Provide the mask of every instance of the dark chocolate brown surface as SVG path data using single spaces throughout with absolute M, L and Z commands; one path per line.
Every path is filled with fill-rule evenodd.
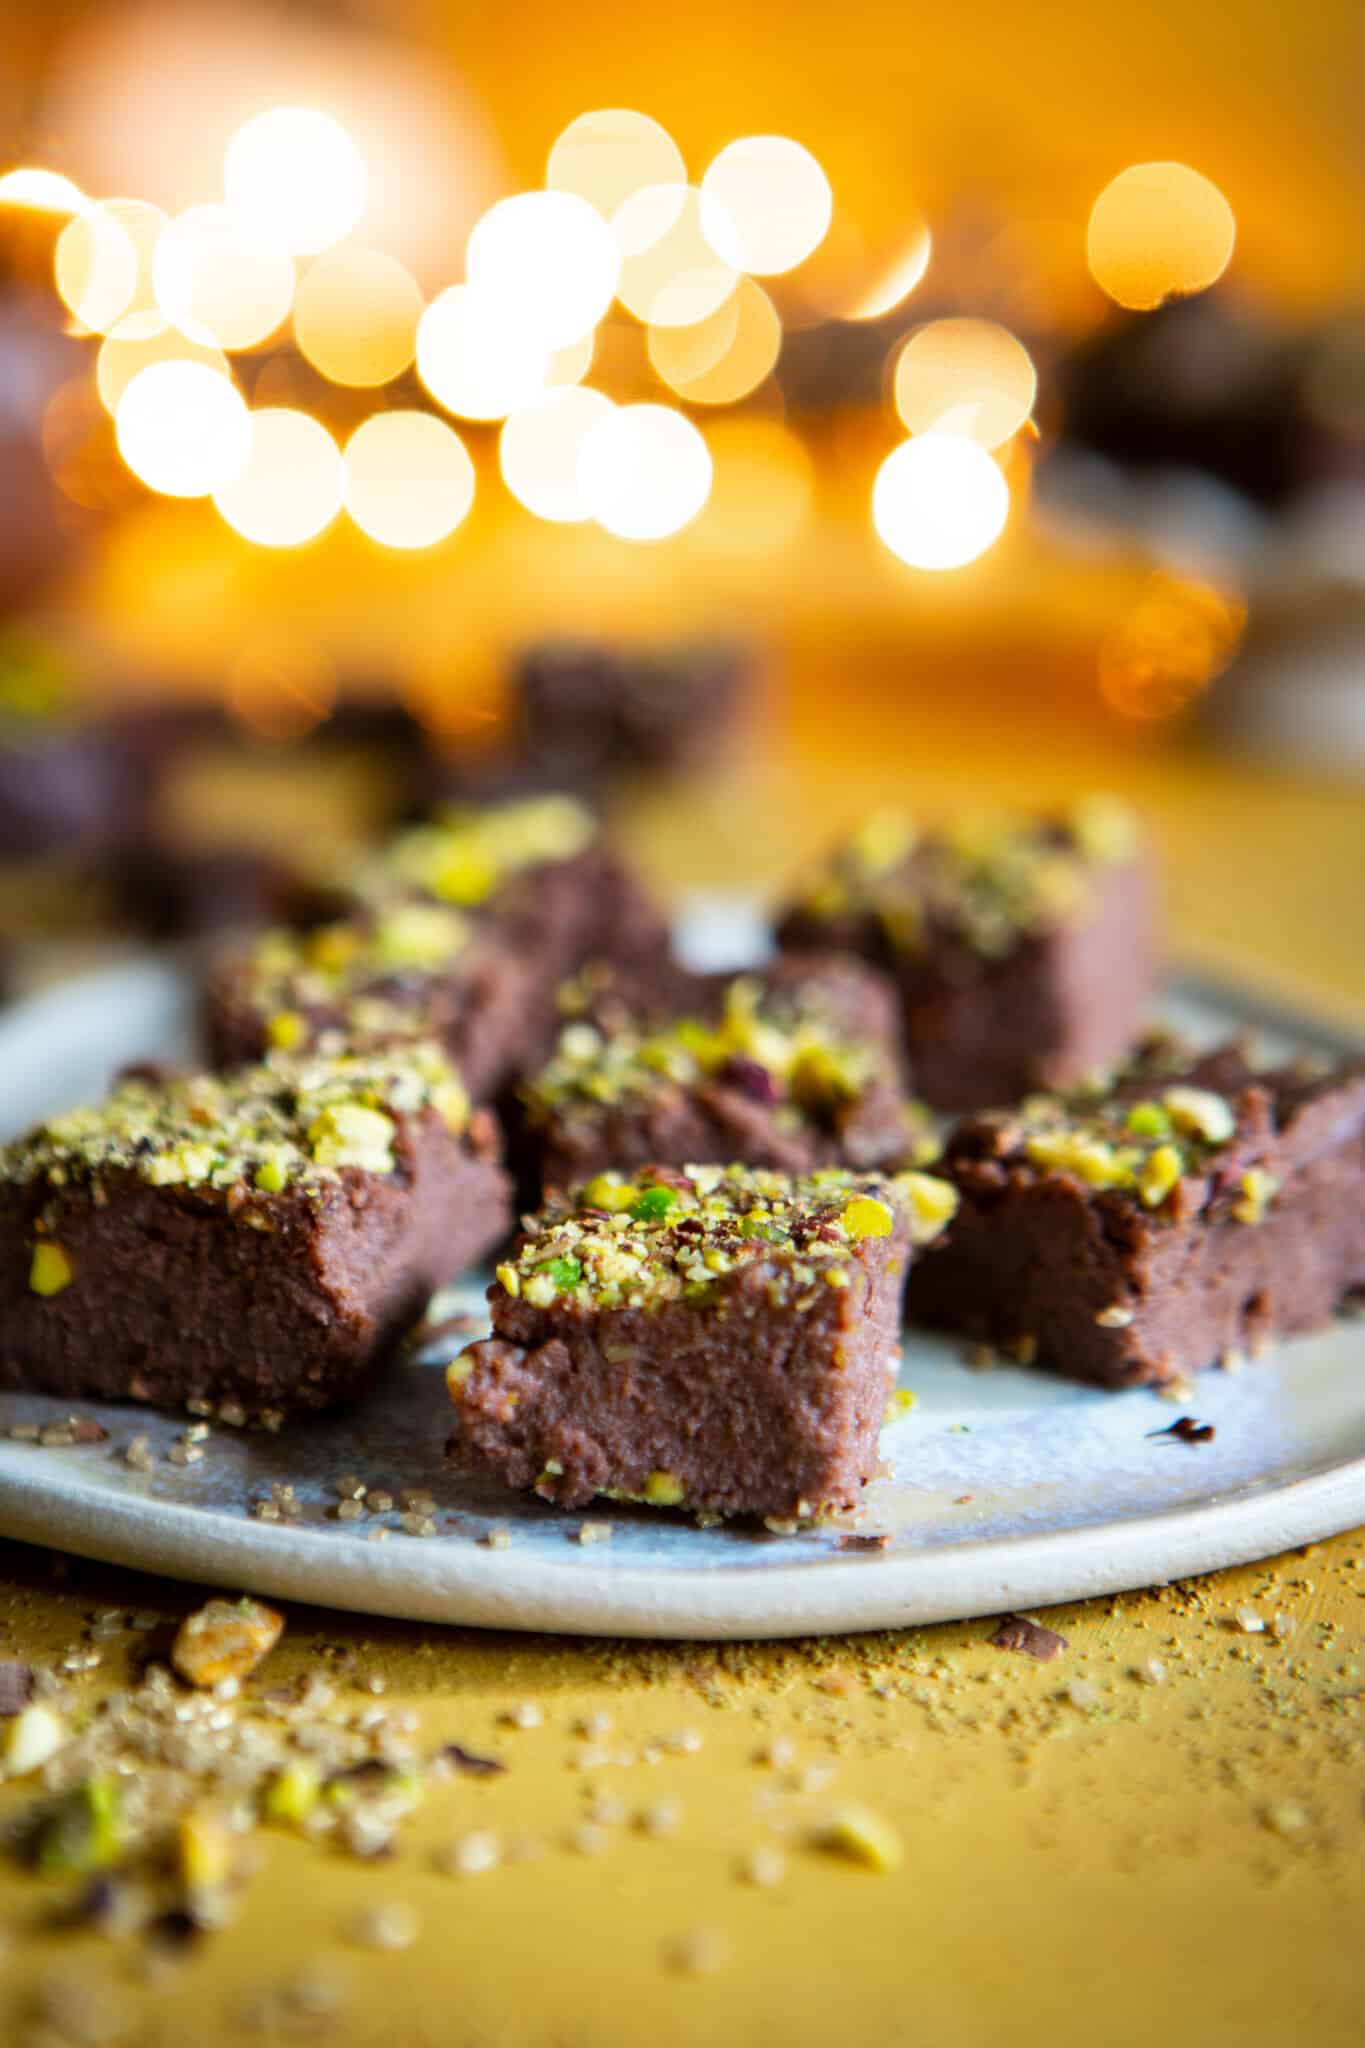
M 1235 1045 L 1189 1065 L 1142 1061 L 1106 1096 L 1068 1104 L 1060 1114 L 1026 1104 L 1020 1115 L 971 1119 L 954 1134 L 939 1169 L 958 1189 L 961 1205 L 941 1247 L 912 1274 L 906 1298 L 909 1317 L 985 1339 L 1033 1363 L 1108 1386 L 1165 1382 L 1328 1320 L 1352 1291 L 1365 1287 L 1365 1068 L 1255 1070 Z M 1179 1112 L 1171 1128 L 1130 1131 L 1127 1122 L 1157 1126 L 1153 1113 L 1174 1099 Z
M 958 1111 L 1011 1101 L 1035 1088 L 1063 1086 L 1121 1055 L 1134 1038 L 1159 967 L 1153 877 L 1128 814 L 1106 802 L 1081 806 L 1069 817 L 1022 824 L 970 819 L 946 834 L 915 835 L 907 822 L 875 819 L 840 850 L 778 923 L 783 947 L 845 949 L 891 975 L 901 996 L 905 1050 L 917 1092 L 936 1107 Z
M 494 1336 L 468 1348 L 448 1374 L 458 1420 L 451 1453 L 458 1463 L 572 1507 L 603 1493 L 713 1513 L 801 1517 L 853 1503 L 875 1468 L 878 1435 L 898 1364 L 899 1299 L 912 1233 L 924 1240 L 942 1225 L 926 1215 L 943 1189 L 919 1176 L 915 1188 L 873 1176 L 834 1173 L 807 1178 L 695 1167 L 686 1173 L 651 1168 L 613 1191 L 598 1182 L 538 1216 L 489 1293 Z

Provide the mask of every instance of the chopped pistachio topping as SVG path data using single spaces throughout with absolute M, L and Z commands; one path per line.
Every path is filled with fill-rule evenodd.
M 831 1024 L 817 993 L 769 998 L 756 978 L 741 975 L 728 986 L 721 1020 L 711 1025 L 693 1018 L 678 1018 L 655 1030 L 625 1028 L 606 1035 L 581 1020 L 563 1028 L 554 1057 L 523 1092 L 534 1122 L 567 1105 L 606 1106 L 646 1100 L 673 1087 L 694 1087 L 713 1079 L 729 1083 L 774 1106 L 779 1123 L 790 1126 L 825 1119 L 859 1096 L 883 1067 L 884 1057 L 874 1044 L 848 1039 Z
M 58 1294 L 72 1283 L 74 1272 L 70 1259 L 62 1246 L 54 1241 L 40 1241 L 34 1247 L 30 1270 L 30 1290 L 38 1295 L 48 1297 Z
M 680 1506 L 684 1499 L 684 1487 L 677 1476 L 665 1470 L 655 1470 L 648 1475 L 643 1492 L 643 1500 L 651 1506 Z
M 1127 807 L 1113 798 L 1092 796 L 1056 820 L 1021 820 L 992 813 L 968 814 L 936 834 L 920 836 L 907 816 L 877 812 L 838 849 L 807 891 L 806 905 L 817 914 L 871 913 L 895 949 L 910 954 L 922 949 L 931 933 L 951 934 L 985 957 L 998 957 L 1031 933 L 1046 930 L 1085 911 L 1098 870 L 1135 859 L 1140 847 L 1140 827 Z
M 1240 1177 L 1240 1197 L 1233 1207 L 1234 1219 L 1252 1226 L 1261 1222 L 1279 1190 L 1279 1181 L 1266 1170 L 1253 1166 Z
M 1125 1191 L 1147 1208 L 1160 1209 L 1185 1174 L 1204 1172 L 1210 1156 L 1236 1136 L 1236 1110 L 1224 1095 L 1176 1080 L 1162 1086 L 1165 1049 L 1156 1046 L 1132 1068 L 1100 1078 L 1066 1096 L 1030 1096 L 1002 1121 L 1027 1162 L 1041 1171 L 1067 1172 L 1093 1189 Z M 1270 1178 L 1253 1168 L 1251 1190 L 1243 1182 L 1243 1199 L 1250 1213 L 1261 1198 L 1254 1191 Z M 1144 1081 L 1158 1088 L 1133 1100 L 1133 1084 Z
M 1225 1098 L 1212 1091 L 1184 1086 L 1171 1086 L 1162 1095 L 1162 1104 L 1174 1128 L 1181 1133 L 1203 1139 L 1212 1144 L 1223 1144 L 1234 1134 L 1235 1116 L 1232 1108 Z
M 349 1166 L 380 1174 L 394 1171 L 398 1116 L 434 1109 L 453 1128 L 461 1128 L 469 1107 L 460 1081 L 443 1053 L 433 1043 L 415 1042 L 371 1055 L 321 1056 L 274 1054 L 262 1065 L 223 1076 L 196 1075 L 159 1084 L 138 1078 L 125 1079 L 104 1103 L 56 1117 L 28 1136 L 0 1149 L 0 1176 L 23 1182 L 43 1175 L 55 1184 L 94 1177 L 111 1168 L 132 1171 L 152 1186 L 185 1186 L 224 1190 L 242 1184 L 270 1196 L 295 1185 L 315 1186 Z M 36 1245 L 30 1283 L 39 1293 L 54 1293 L 73 1277 L 65 1255 L 54 1242 Z
M 941 1227 L 955 1204 L 955 1191 L 919 1173 L 890 1177 L 830 1168 L 800 1179 L 764 1169 L 695 1165 L 680 1169 L 646 1168 L 627 1179 L 617 1174 L 600 1175 L 574 1194 L 554 1201 L 531 1223 L 514 1259 L 497 1269 L 502 1292 L 544 1309 L 559 1301 L 599 1309 L 707 1301 L 725 1277 L 744 1267 L 758 1268 L 774 1304 L 793 1303 L 803 1311 L 816 1305 L 824 1287 L 847 1288 L 860 1242 L 892 1233 L 897 1213 L 911 1212 L 917 1237 Z
M 512 876 L 545 863 L 570 859 L 589 845 L 598 828 L 590 811 L 575 799 L 557 794 L 488 807 L 452 807 L 435 820 L 400 834 L 376 855 L 366 857 L 346 881 L 365 902 L 386 904 L 416 892 L 440 903 L 469 909 L 486 903 Z
M 265 1035 L 270 1049 L 295 1052 L 310 1042 L 318 1027 L 313 1012 L 329 1018 L 340 1012 L 357 1032 L 418 1037 L 423 1032 L 422 979 L 458 969 L 472 935 L 469 920 L 459 911 L 435 904 L 413 902 L 394 905 L 385 914 L 325 925 L 312 931 L 271 930 L 255 941 L 240 963 L 242 999 L 266 1018 Z

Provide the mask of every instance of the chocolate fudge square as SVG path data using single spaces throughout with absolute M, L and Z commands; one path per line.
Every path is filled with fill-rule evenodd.
M 458 1422 L 450 1451 L 457 1464 L 571 1508 L 599 1495 L 711 1513 L 804 1519 L 854 1504 L 876 1467 L 878 1436 L 896 1375 L 901 1294 L 913 1245 L 931 1242 L 949 1217 L 955 1197 L 947 1183 L 917 1173 L 892 1178 L 833 1169 L 798 1178 L 763 1170 L 698 1165 L 603 1175 L 534 1216 L 489 1293 L 494 1335 L 467 1348 L 447 1371 Z
M 530 1044 L 528 1035 L 539 982 L 531 963 L 479 930 L 467 913 L 435 903 L 407 902 L 370 916 L 341 920 L 303 932 L 280 927 L 224 954 L 211 969 L 205 991 L 204 1022 L 211 1060 L 224 1069 L 258 1060 L 271 1051 L 316 1048 L 326 1053 L 408 1039 L 433 1038 L 443 1045 L 476 1102 L 495 1095 Z
M 564 639 L 527 647 L 515 667 L 512 684 L 516 741 L 523 756 L 553 769 L 573 787 L 594 787 L 627 774 L 679 772 L 706 764 L 733 743 L 733 730 L 753 684 L 753 663 L 745 649 L 719 641 L 683 641 L 651 648 Z
M 381 1056 L 331 1059 L 281 1056 L 228 1077 L 129 1075 L 102 1105 L 68 1112 L 0 1151 L 0 1387 L 164 1403 L 231 1402 L 251 1412 L 315 1409 L 359 1392 L 388 1348 L 418 1318 L 432 1292 L 493 1247 L 509 1222 L 508 1189 L 491 1116 L 471 1109 L 462 1084 L 437 1046 L 416 1044 Z
M 1259 1071 L 1236 1044 L 1194 1061 L 1168 1046 L 1147 1048 L 1107 1091 L 1029 1100 L 1016 1113 L 981 1116 L 959 1126 L 938 1169 L 956 1186 L 961 1204 L 940 1248 L 912 1273 L 907 1293 L 908 1316 L 965 1333 L 1063 1374 L 1113 1388 L 1167 1381 L 1328 1321 L 1348 1295 L 1365 1286 L 1365 1062 L 1328 1069 L 1300 1064 Z
M 357 858 L 305 907 L 300 930 L 279 929 L 224 959 L 208 981 L 206 1017 L 211 1056 L 221 1066 L 256 1057 L 269 1048 L 429 1034 L 444 1043 L 477 1101 L 496 1096 L 515 1072 L 545 1059 L 554 1037 L 554 988 L 596 956 L 634 972 L 668 956 L 665 921 L 603 837 L 594 814 L 567 798 L 456 810 L 399 834 L 384 846 Z
M 547 795 L 499 804 L 455 806 L 401 832 L 376 851 L 361 856 L 333 879 L 333 899 L 340 912 L 385 912 L 406 901 L 432 902 L 464 911 L 486 932 L 534 963 L 548 995 L 590 958 L 612 959 L 628 965 L 667 955 L 667 929 L 663 916 L 620 855 L 593 811 L 571 796 Z
M 960 1111 L 1010 1102 L 1035 1089 L 1064 1087 L 1122 1055 L 1134 1040 L 1158 965 L 1151 869 L 1133 816 L 1114 800 L 1094 798 L 1057 817 L 1019 821 L 984 815 L 926 835 L 900 814 L 877 814 L 840 847 L 778 923 L 784 947 L 845 948 L 893 976 L 901 994 L 906 1051 L 918 1092 L 935 1107 Z
M 613 1167 L 713 1162 L 772 1167 L 798 1176 L 828 1165 L 881 1170 L 932 1160 L 939 1148 L 929 1116 L 902 1088 L 893 995 L 882 978 L 852 962 L 792 955 L 769 974 L 694 978 L 689 1001 L 660 1022 L 613 1014 L 610 997 L 625 1001 L 614 983 L 592 989 L 591 1014 L 565 1025 L 550 1063 L 522 1086 L 523 1146 L 545 1190 L 566 1188 Z

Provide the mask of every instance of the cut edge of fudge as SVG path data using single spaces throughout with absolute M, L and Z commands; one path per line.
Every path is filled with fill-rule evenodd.
M 471 1108 L 461 1081 L 438 1048 L 428 1044 L 333 1060 L 283 1055 L 228 1076 L 126 1076 L 102 1105 L 68 1112 L 0 1150 L 0 1385 L 36 1391 L 182 1404 L 188 1400 L 231 1401 L 250 1412 L 314 1408 L 359 1393 L 388 1349 L 421 1314 L 432 1292 L 499 1242 L 509 1221 L 508 1186 L 492 1116 Z
M 913 1245 L 933 1242 L 957 1199 L 948 1184 L 914 1172 L 894 1178 L 831 1169 L 798 1179 L 762 1170 L 695 1165 L 602 1176 L 533 1217 L 489 1292 L 493 1335 L 465 1349 L 446 1375 L 458 1418 L 450 1455 L 459 1466 L 569 1507 L 599 1495 L 702 1513 L 806 1520 L 853 1505 L 877 1466 L 879 1436 L 899 1367 L 900 1296 Z
M 906 1054 L 919 1092 L 939 1109 L 972 1110 L 1015 1099 L 1035 1088 L 1066 1086 L 1122 1055 L 1137 1034 L 1142 1007 L 1153 990 L 1157 966 L 1154 874 L 1136 816 L 1120 801 L 1096 795 L 1054 816 L 1020 818 L 984 813 L 933 831 L 921 831 L 905 812 L 878 812 L 836 849 L 777 922 L 782 947 L 843 947 L 891 975 L 900 993 Z
M 1196 1057 L 1166 1042 L 1149 1045 L 1109 1083 L 1085 1093 L 1026 1101 L 1015 1111 L 966 1120 L 952 1136 L 938 1168 L 959 1191 L 959 1209 L 936 1255 L 912 1273 L 907 1292 L 908 1316 L 988 1342 L 1023 1361 L 1108 1387 L 1166 1383 L 1216 1363 L 1234 1364 L 1273 1338 L 1320 1327 L 1365 1283 L 1365 1062 L 1255 1068 L 1239 1043 Z

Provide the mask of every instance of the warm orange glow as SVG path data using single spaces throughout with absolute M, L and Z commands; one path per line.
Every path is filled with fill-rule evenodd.
M 58 293 L 76 321 L 90 332 L 106 332 L 127 314 L 149 307 L 153 302 L 151 283 L 152 252 L 166 221 L 163 211 L 137 200 L 115 199 L 89 208 L 69 220 L 58 238 L 54 253 L 54 276 Z
M 423 383 L 434 398 L 451 413 L 473 420 L 498 420 L 527 403 L 544 387 L 549 369 L 549 353 L 533 334 L 508 322 L 501 310 L 466 284 L 443 291 L 424 311 L 417 330 L 417 368 Z
M 255 238 L 295 255 L 316 254 L 335 245 L 355 227 L 364 209 L 368 184 L 364 162 L 354 142 L 338 122 L 317 110 L 284 106 L 246 121 L 227 146 L 223 180 L 229 206 Z
M 808 521 L 813 504 L 815 482 L 813 458 L 800 438 L 779 420 L 745 417 L 721 417 L 708 426 L 708 439 L 714 463 L 714 482 L 707 505 L 695 528 L 696 541 L 726 556 L 751 556 L 774 552 L 794 540 Z
M 294 331 L 301 353 L 325 378 L 344 387 L 378 388 L 401 374 L 414 362 L 418 324 L 424 307 L 421 290 L 403 265 L 380 250 L 347 248 L 325 255 L 312 265 L 299 282 L 294 303 Z
M 134 376 L 155 363 L 171 361 L 195 361 L 226 377 L 231 375 L 226 356 L 216 347 L 191 340 L 156 311 L 145 311 L 124 316 L 102 341 L 96 360 L 96 384 L 101 403 L 111 415 L 116 413 L 120 399 Z
M 339 514 L 343 497 L 343 471 L 341 454 L 327 429 L 307 414 L 282 407 L 253 413 L 250 455 L 244 471 L 214 493 L 214 502 L 223 519 L 246 539 L 263 546 L 287 548 L 302 545 L 320 533 Z
M 227 708 L 250 732 L 271 741 L 286 742 L 302 739 L 330 715 L 335 699 L 335 674 L 322 650 L 275 639 L 254 643 L 243 651 L 228 673 L 226 693 Z
M 566 348 L 555 351 L 550 355 L 545 373 L 546 386 L 565 386 L 580 384 L 592 368 L 596 352 L 597 334 L 593 332 Z
M 680 531 L 703 509 L 712 483 L 712 460 L 699 430 L 680 413 L 661 405 L 641 404 L 618 408 L 592 428 L 584 441 L 578 465 L 578 483 L 590 514 L 613 536 L 634 541 L 658 541 Z
M 1037 376 L 1026 348 L 1006 329 L 989 320 L 952 318 L 928 323 L 909 337 L 897 358 L 894 381 L 895 404 L 903 424 L 914 435 L 936 430 L 963 435 L 990 449 L 1008 440 L 1028 419 L 1036 396 Z
M 163 314 L 193 338 L 229 350 L 248 349 L 270 336 L 288 318 L 296 281 L 293 261 L 281 247 L 261 240 L 225 205 L 193 207 L 168 224 L 158 239 L 153 266 L 154 297 Z
M 889 549 L 912 567 L 930 571 L 960 568 L 988 551 L 1003 530 L 1009 511 L 1009 490 L 997 463 L 978 442 L 959 435 L 930 432 L 902 444 L 883 462 L 874 484 L 873 513 L 875 529 Z
M 116 410 L 118 448 L 127 466 L 143 482 L 164 496 L 206 497 L 243 471 L 251 449 L 251 421 L 241 394 L 227 377 L 197 361 L 162 361 L 142 369 L 127 384 Z
M 1098 661 L 1100 691 L 1107 704 L 1123 718 L 1152 724 L 1178 715 L 1186 709 L 1230 662 L 1239 642 L 1247 614 L 1240 599 L 1205 585 L 1160 572 L 1153 575 L 1141 597 L 1115 624 L 1100 646 Z
M 466 271 L 469 287 L 492 307 L 502 325 L 529 334 L 547 352 L 567 347 L 591 333 L 613 302 L 622 260 L 612 232 L 594 206 L 573 192 L 528 192 L 499 202 L 484 215 L 470 234 L 466 255 Z
M 1087 253 L 1091 271 L 1101 288 L 1120 305 L 1135 310 L 1150 310 L 1170 296 L 1200 292 L 1219 279 L 1232 257 L 1237 227 L 1231 207 L 1218 188 L 1201 174 L 1176 161 L 1133 165 L 1111 181 L 1095 202 L 1088 226 Z
M 702 230 L 700 194 L 684 185 L 649 185 L 632 194 L 613 217 L 612 228 L 623 259 L 617 292 L 622 304 L 642 322 L 658 326 L 692 326 L 716 312 L 738 285 L 739 270 L 719 258 Z
M 21 207 L 36 211 L 75 214 L 83 212 L 91 203 L 86 196 L 71 180 L 60 174 L 38 167 L 19 167 L 0 176 L 0 207 Z
M 632 193 L 647 185 L 686 184 L 686 169 L 680 150 L 664 128 L 646 115 L 623 109 L 607 109 L 586 113 L 570 123 L 554 144 L 548 160 L 546 183 L 551 190 L 575 193 L 590 203 L 608 221 Z
M 506 487 L 525 507 L 544 520 L 559 523 L 582 523 L 592 516 L 580 481 L 579 466 L 587 436 L 615 410 L 611 400 L 598 391 L 573 386 L 550 390 L 508 418 L 500 436 L 500 465 Z
M 387 547 L 404 550 L 425 549 L 443 540 L 461 524 L 473 504 L 476 472 L 463 443 L 450 427 L 430 415 L 413 411 L 394 411 L 370 417 L 353 434 L 345 450 L 344 501 L 351 518 L 363 532 Z
M 904 301 L 918 286 L 927 272 L 932 252 L 932 236 L 926 223 L 920 222 L 912 231 L 894 261 L 867 291 L 854 300 L 843 317 L 859 321 L 872 321 L 885 317 Z
M 688 328 L 650 327 L 648 334 L 649 357 L 656 373 L 689 403 L 723 405 L 737 402 L 758 387 L 774 368 L 781 349 L 782 329 L 779 317 L 763 286 L 745 277 L 725 304 L 707 320 Z
M 726 146 L 711 163 L 702 180 L 701 226 L 709 243 L 726 264 L 757 275 L 775 275 L 794 269 L 819 246 L 830 226 L 834 201 L 827 177 L 815 157 L 799 143 L 778 135 L 749 137 Z

